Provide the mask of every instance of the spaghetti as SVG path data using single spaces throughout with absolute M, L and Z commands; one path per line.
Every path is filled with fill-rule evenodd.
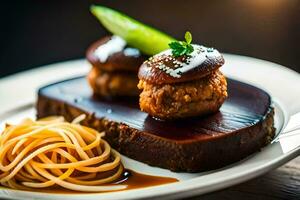
M 84 117 L 79 115 L 72 123 L 65 122 L 64 117 L 50 117 L 34 121 L 30 119 L 25 119 L 18 125 L 7 125 L 0 137 L 0 181 L 1 185 L 16 189 L 48 188 L 54 186 L 60 186 L 67 189 L 88 192 L 96 192 L 118 190 L 126 189 L 127 185 L 106 185 L 115 181 L 122 175 L 123 171 L 120 154 L 111 148 L 106 141 L 102 139 L 104 132 L 100 133 L 93 129 L 78 124 Z

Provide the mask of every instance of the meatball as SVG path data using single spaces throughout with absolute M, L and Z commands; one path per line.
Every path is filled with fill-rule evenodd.
M 174 119 L 206 114 L 216 112 L 221 107 L 227 96 L 227 83 L 223 74 L 218 70 L 207 77 L 197 80 L 186 82 L 171 84 L 155 85 L 142 80 L 139 81 L 138 88 L 143 90 L 140 96 L 140 106 L 141 110 L 146 112 L 150 115 L 162 119 Z
M 227 83 L 224 75 L 218 70 L 225 63 L 223 56 L 215 49 L 193 44 L 192 50 L 189 54 L 175 55 L 172 49 L 168 49 L 150 58 L 141 65 L 138 75 L 139 80 L 138 88 L 142 90 L 140 97 L 140 106 L 141 110 L 156 118 L 165 119 L 173 119 L 196 116 L 200 116 L 212 113 L 217 112 L 227 97 Z
M 95 67 L 93 67 L 89 73 L 87 78 L 90 85 L 93 90 L 94 94 L 101 96 L 137 96 L 139 95 L 139 91 L 137 87 L 138 81 L 137 75 L 133 73 L 123 72 L 106 72 L 99 69 Z
M 107 96 L 111 97 L 116 96 L 138 96 L 139 92 L 137 86 L 138 80 L 137 73 L 140 66 L 146 58 L 146 56 L 142 55 L 138 49 L 132 48 L 127 46 L 126 42 L 121 38 L 117 36 L 108 36 L 102 38 L 91 45 L 88 49 L 86 55 L 87 59 L 92 66 L 92 69 L 88 75 L 88 80 L 93 91 L 95 95 L 102 96 Z
M 93 66 L 105 71 L 113 72 L 116 71 L 127 71 L 137 73 L 140 66 L 146 59 L 147 57 L 144 55 L 137 49 L 127 46 L 125 41 L 119 37 L 115 36 L 106 36 L 95 42 L 87 49 L 86 56 L 87 59 Z M 112 52 L 111 53 L 108 47 L 110 46 L 114 46 L 113 49 L 117 47 L 120 49 Z M 116 44 L 116 40 L 117 41 L 122 42 Z M 104 45 L 107 48 L 103 48 Z

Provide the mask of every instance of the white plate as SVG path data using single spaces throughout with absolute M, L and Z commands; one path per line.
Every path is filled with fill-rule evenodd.
M 207 193 L 213 191 L 234 185 L 258 176 L 285 163 L 300 154 L 300 133 L 299 129 L 291 132 L 289 137 L 282 137 L 280 141 L 269 145 L 260 152 L 256 153 L 241 161 L 221 169 L 207 172 L 193 174 L 185 173 L 176 173 L 163 169 L 152 167 L 123 156 L 123 161 L 126 167 L 133 170 L 147 174 L 163 176 L 174 177 L 181 181 L 175 183 L 152 187 L 110 193 L 86 194 L 48 194 L 37 192 L 29 192 L 0 188 L 0 198 L 19 199 L 44 199 L 69 200 L 79 199 L 102 200 L 118 199 L 159 198 L 172 199 Z M 226 65 L 221 69 L 228 77 L 237 79 L 257 86 L 269 92 L 273 98 L 275 109 L 275 123 L 278 133 L 284 132 L 300 125 L 300 94 L 299 90 L 300 82 L 300 75 L 295 72 L 276 64 L 252 58 L 225 54 Z M 59 63 L 28 71 L 4 78 L 0 82 L 0 121 L 3 126 L 3 122 L 16 122 L 25 117 L 30 117 L 34 118 L 35 114 L 33 106 L 36 96 L 36 89 L 51 82 L 85 74 L 89 69 L 89 65 L 83 60 L 78 60 Z

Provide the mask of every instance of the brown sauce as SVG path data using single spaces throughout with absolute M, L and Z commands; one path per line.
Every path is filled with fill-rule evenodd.
M 125 189 L 119 191 L 123 191 L 133 189 L 144 188 L 148 187 L 161 185 L 171 183 L 178 182 L 178 180 L 174 178 L 166 177 L 155 176 L 143 174 L 136 172 L 135 171 L 126 169 L 123 174 L 117 182 L 113 183 L 111 183 L 111 185 L 120 184 L 128 185 L 129 186 Z M 31 189 L 27 191 L 36 192 L 48 193 L 63 194 L 73 194 L 94 193 L 105 193 L 103 192 L 86 192 L 74 191 L 63 188 L 62 188 L 58 186 L 54 187 L 48 188 Z M 111 192 L 116 192 L 114 191 L 108 191 Z M 4 188 L 6 187 L 2 187 L 0 188 Z
M 152 186 L 156 186 L 171 183 L 178 182 L 178 180 L 174 178 L 168 177 L 155 176 L 143 174 L 136 172 L 135 171 L 126 169 L 126 170 L 123 174 L 123 176 L 120 181 L 117 182 L 119 183 L 123 183 L 129 186 L 128 187 L 126 190 L 131 189 L 143 188 Z

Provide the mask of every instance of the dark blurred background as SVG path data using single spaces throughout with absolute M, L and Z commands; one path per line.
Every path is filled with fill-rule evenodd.
M 102 4 L 124 12 L 130 16 L 164 31 L 180 39 L 186 30 L 191 30 L 195 42 L 214 47 L 223 52 L 251 56 L 281 64 L 300 72 L 300 0 L 208 0 L 204 1 L 194 0 L 175 0 L 171 1 L 153 0 L 149 1 L 135 0 L 121 0 L 117 1 L 109 0 L 90 1 L 86 0 L 29 0 L 25 1 L 2 1 L 0 5 L 0 20 L 1 24 L 0 33 L 0 77 L 28 69 L 55 62 L 84 57 L 86 48 L 94 41 L 108 33 L 89 12 L 89 5 L 94 4 Z

